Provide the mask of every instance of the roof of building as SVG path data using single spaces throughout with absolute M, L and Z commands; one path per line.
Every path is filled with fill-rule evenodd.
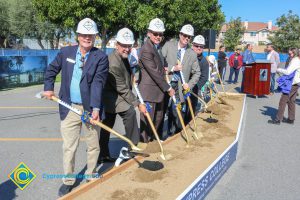
M 267 29 L 268 31 L 268 23 L 258 22 L 242 22 L 242 24 L 245 28 L 247 23 L 248 23 L 248 27 L 246 28 L 245 32 L 252 32 L 259 31 L 263 29 Z M 226 32 L 227 28 L 227 24 L 224 24 L 221 29 L 221 32 Z M 271 31 L 275 31 L 279 29 L 277 28 L 279 27 L 271 25 L 273 26 L 272 27 Z

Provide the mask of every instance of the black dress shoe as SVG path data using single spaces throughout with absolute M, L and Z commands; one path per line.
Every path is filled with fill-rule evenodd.
M 268 120 L 269 125 L 270 124 L 273 124 L 280 125 L 280 120 L 274 119 L 270 120 Z
M 109 156 L 105 156 L 103 157 L 99 157 L 97 162 L 99 163 L 97 164 L 107 163 L 111 163 L 116 161 L 116 158 L 114 158 Z
M 294 120 L 286 119 L 284 118 L 282 121 L 282 122 L 290 124 L 294 124 Z
M 67 185 L 63 184 L 59 189 L 58 195 L 60 196 L 58 197 L 61 197 L 69 193 L 73 189 L 73 185 Z

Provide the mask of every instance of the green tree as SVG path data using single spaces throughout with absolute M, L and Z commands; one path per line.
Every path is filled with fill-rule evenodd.
M 9 24 L 8 11 L 9 5 L 7 1 L 5 0 L 0 0 L 0 35 L 0 48 L 7 48 L 9 45 L 9 35 L 10 37 Z
M 165 36 L 169 38 L 177 37 L 181 27 L 185 24 L 191 23 L 195 30 L 195 34 L 201 34 L 204 30 L 211 29 L 219 30 L 221 25 L 224 21 L 224 14 L 221 10 L 221 6 L 219 5 L 217 0 L 188 0 L 184 1 L 180 0 L 155 0 L 151 1 L 139 1 L 137 8 L 134 14 L 134 18 L 135 20 L 133 24 L 134 30 L 140 32 L 145 33 L 149 24 L 150 20 L 157 17 L 163 20 L 165 24 L 166 28 Z
M 236 46 L 240 45 L 241 44 L 241 40 L 244 33 L 245 29 L 242 25 L 240 17 L 239 17 L 235 19 L 231 19 L 229 23 L 227 24 L 226 25 L 226 31 L 224 35 L 224 45 L 225 45 L 227 50 L 230 51 L 234 51 Z
M 282 15 L 281 17 L 277 18 L 276 24 L 278 25 L 279 29 L 275 31 L 274 35 L 269 37 L 269 39 L 272 43 L 274 45 L 278 48 L 279 51 L 283 52 L 287 52 L 289 48 L 294 47 L 300 48 L 300 20 L 298 15 L 293 13 L 292 11 L 289 11 L 287 15 Z
M 62 29 L 67 28 L 72 28 L 74 31 L 78 22 L 85 17 L 90 17 L 97 23 L 102 41 L 102 46 L 105 47 L 109 39 L 116 34 L 119 29 L 125 26 L 132 29 L 137 35 L 145 35 L 150 20 L 156 17 L 162 18 L 166 25 L 166 36 L 173 37 L 177 35 L 182 25 L 189 23 L 193 25 L 197 34 L 201 33 L 204 29 L 212 28 L 218 30 L 220 29 L 220 24 L 224 23 L 224 15 L 221 10 L 217 0 L 189 0 L 185 1 L 179 0 L 116 0 L 83 0 L 79 1 L 51 0 L 33 0 L 33 3 L 41 18 L 50 22 L 58 26 L 60 25 Z
M 38 12 L 40 18 L 48 21 L 63 30 L 67 29 L 71 29 L 75 32 L 77 23 L 83 18 L 88 17 L 92 19 L 97 23 L 103 46 L 105 46 L 108 41 L 116 32 L 119 28 L 128 24 L 126 20 L 128 19 L 132 11 L 129 5 L 136 5 L 134 0 L 133 1 L 127 0 L 113 0 L 115 1 L 107 0 L 85 0 L 79 1 L 51 0 L 33 0 L 34 6 Z

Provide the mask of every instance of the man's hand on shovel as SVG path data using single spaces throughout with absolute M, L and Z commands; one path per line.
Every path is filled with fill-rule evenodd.
M 93 110 L 92 115 L 91 116 L 92 120 L 90 120 L 90 123 L 94 125 L 96 125 L 96 123 L 94 122 L 100 121 L 99 111 L 97 110 Z
M 138 107 L 139 111 L 145 115 L 146 115 L 147 111 L 146 105 L 141 103 L 138 105 Z
M 48 100 L 52 100 L 52 96 L 55 96 L 54 91 L 43 91 L 45 92 L 41 92 L 42 97 L 46 97 Z

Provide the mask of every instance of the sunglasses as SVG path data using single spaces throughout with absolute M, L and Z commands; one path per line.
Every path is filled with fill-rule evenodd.
M 83 69 L 85 62 L 85 57 L 83 55 L 80 59 L 81 63 L 80 68 Z
M 199 48 L 204 49 L 204 46 L 202 45 L 194 45 L 196 44 L 192 45 L 196 48 Z
M 163 35 L 163 33 L 154 32 L 150 32 L 154 35 L 153 36 L 157 37 L 158 36 L 162 37 Z
M 186 38 L 191 39 L 191 36 L 181 33 L 182 36 Z

